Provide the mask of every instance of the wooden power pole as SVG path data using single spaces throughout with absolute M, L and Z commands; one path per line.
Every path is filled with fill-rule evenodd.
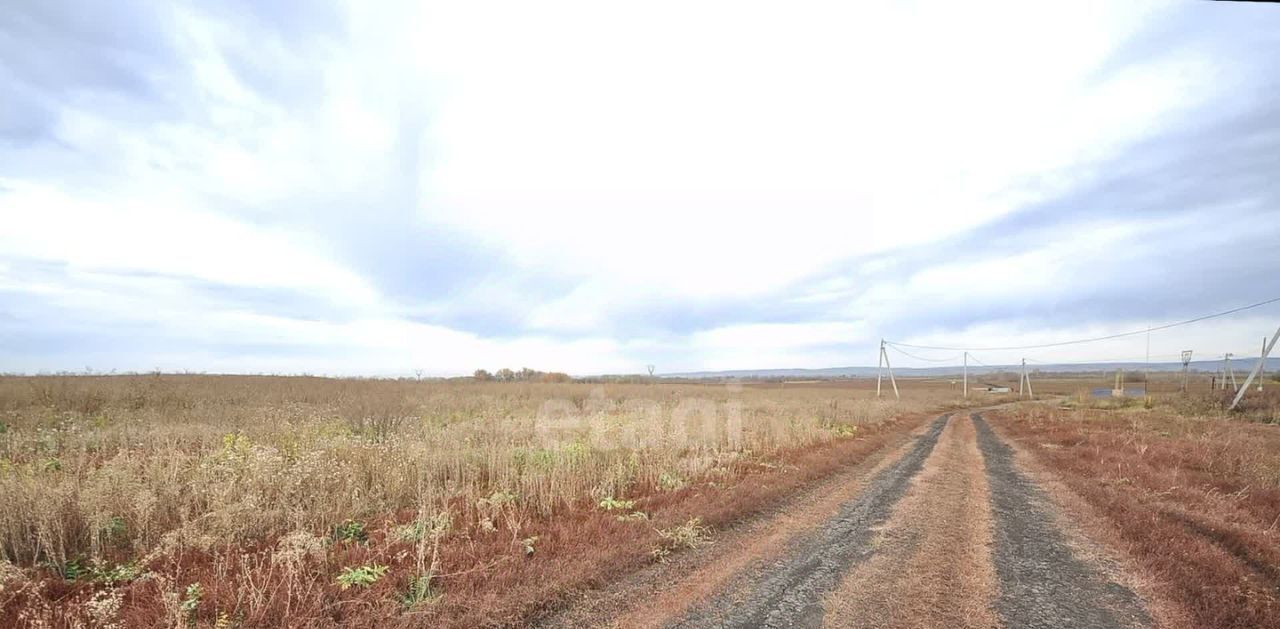
M 1188 367 L 1194 350 L 1184 350 L 1181 352 L 1182 366 L 1182 384 L 1181 389 L 1185 394 L 1187 387 Z
M 885 341 L 882 338 L 880 346 L 880 360 L 878 364 L 877 389 L 877 397 L 880 397 L 881 393 L 882 370 L 887 370 L 896 398 L 900 400 L 900 395 L 886 349 Z
M 1267 357 L 1276 344 L 1277 340 L 1280 340 L 1280 327 L 1278 327 L 1270 342 L 1264 346 L 1259 362 L 1250 373 L 1243 386 L 1238 389 L 1237 394 L 1229 408 L 1229 410 L 1236 408 L 1254 378 L 1261 373 Z

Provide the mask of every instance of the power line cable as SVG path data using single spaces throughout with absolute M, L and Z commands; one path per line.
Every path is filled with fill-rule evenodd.
M 1050 366 L 1057 365 L 1075 365 L 1090 364 L 1113 363 L 1143 363 L 1146 357 L 1135 357 L 1131 358 L 1112 358 L 1076 361 L 1048 361 L 1030 358 L 1026 358 L 1027 362 Z M 1171 354 L 1153 356 L 1150 358 L 1180 358 L 1180 354 Z
M 968 356 L 970 359 L 978 363 L 979 365 L 994 369 L 998 368 L 991 365 L 984 363 L 971 353 L 969 353 Z
M 897 352 L 914 359 L 929 362 L 952 362 L 961 357 L 958 356 L 954 356 L 943 359 L 934 359 L 922 357 L 905 351 L 897 347 L 890 347 Z
M 1105 336 L 1042 344 L 1033 345 L 998 347 L 956 347 L 919 345 L 886 341 L 887 345 L 906 347 L 910 348 L 949 351 L 1001 351 L 1035 349 L 1064 346 L 1108 340 L 1153 332 L 1229 315 L 1274 303 L 1280 302 L 1280 296 L 1267 300 L 1221 312 L 1205 315 L 1182 321 L 1149 328 Z

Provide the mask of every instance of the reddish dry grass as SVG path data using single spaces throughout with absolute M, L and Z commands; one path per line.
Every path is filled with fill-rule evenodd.
M 999 414 L 1001 430 L 1030 452 L 1100 515 L 1137 569 L 1154 582 L 1154 593 L 1190 620 L 1189 626 L 1232 628 L 1280 627 L 1280 462 L 1280 427 L 1217 419 L 1191 419 L 1163 411 L 1143 412 L 1065 411 L 1039 408 Z
M 414 544 L 387 538 L 393 524 L 413 519 L 410 512 L 371 527 L 368 544 L 337 544 L 326 552 L 291 565 L 272 561 L 276 543 L 181 551 L 147 566 L 152 575 L 118 588 L 124 592 L 119 619 L 127 627 L 166 627 L 178 602 L 171 595 L 185 583 L 202 583 L 203 595 L 193 615 L 195 626 L 213 626 L 219 622 L 218 610 L 252 610 L 253 617 L 228 617 L 229 625 L 262 627 L 415 626 L 475 627 L 515 625 L 555 607 L 572 592 L 604 584 L 654 561 L 649 552 L 660 540 L 657 531 L 698 517 L 709 527 L 722 528 L 770 508 L 802 488 L 860 462 L 894 438 L 919 426 L 929 415 L 917 414 L 860 429 L 856 438 L 839 439 L 813 447 L 782 450 L 770 465 L 735 463 L 714 481 L 665 492 L 655 488 L 628 496 L 651 518 L 649 522 L 624 522 L 586 502 L 547 518 L 534 518 L 520 526 L 521 536 L 537 536 L 536 551 L 527 557 L 520 542 L 503 531 L 488 535 L 454 534 L 441 547 L 439 586 L 445 595 L 437 602 L 407 611 L 395 598 L 407 588 L 402 576 L 414 573 Z M 88 619 L 85 604 L 96 591 L 92 585 L 64 582 L 51 572 L 46 579 L 27 581 L 19 589 L 0 590 L 0 626 L 25 626 L 31 623 L 23 614 L 49 608 L 65 610 L 59 626 L 79 626 Z M 340 589 L 333 577 L 344 567 L 371 563 L 389 565 L 389 575 L 368 588 Z

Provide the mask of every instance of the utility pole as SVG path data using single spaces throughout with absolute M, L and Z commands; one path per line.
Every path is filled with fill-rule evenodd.
M 1239 403 L 1254 377 L 1261 372 L 1266 359 L 1280 337 L 1280 328 L 1279 326 L 1268 344 L 1264 346 L 1261 358 L 1246 380 L 1243 388 L 1239 389 L 1229 409 L 1230 410 L 1234 409 Z
M 896 381 L 886 349 L 884 357 L 886 369 L 888 373 L 895 395 L 896 399 L 900 400 L 900 393 L 896 383 Z
M 882 338 L 880 349 L 880 364 L 882 364 L 884 370 L 887 370 L 896 398 L 900 400 L 900 393 L 896 384 L 896 380 L 894 376 L 884 340 Z M 881 383 L 881 378 L 880 371 L 878 368 L 877 389 L 877 397 L 880 397 Z
M 1029 399 L 1034 399 L 1034 393 L 1029 373 L 1026 372 L 1025 361 L 1025 357 L 1023 360 L 1023 369 L 1026 382 L 1027 391 Z
M 1144 365 L 1144 397 L 1149 397 L 1149 388 L 1150 372 L 1149 368 L 1150 358 L 1150 340 L 1151 326 L 1148 324 L 1146 336 L 1146 353 Z
M 1029 398 L 1034 399 L 1034 394 L 1028 373 L 1026 369 L 1026 359 L 1023 357 L 1021 364 L 1021 370 L 1019 386 L 1019 398 L 1023 397 L 1025 383 L 1025 392 Z
M 1187 388 L 1188 367 L 1194 350 L 1183 350 L 1181 353 L 1182 367 L 1182 382 L 1181 391 L 1185 393 Z
M 877 384 L 876 395 L 878 399 L 881 395 L 881 388 L 883 364 L 885 353 L 885 347 L 883 338 L 882 337 L 879 348 L 877 374 Z
M 1226 368 L 1228 369 L 1233 390 L 1238 391 L 1239 387 L 1235 377 L 1233 365 L 1230 360 L 1233 356 L 1233 354 L 1230 353 L 1226 354 L 1227 362 Z M 1226 378 L 1224 378 L 1224 390 L 1225 388 L 1225 382 Z
M 1267 353 L 1267 341 L 1264 335 L 1262 343 L 1262 351 L 1260 361 L 1260 367 L 1258 383 L 1258 391 L 1263 392 L 1263 384 L 1265 380 L 1265 364 Z
M 1227 377 L 1227 373 L 1230 357 L 1233 355 L 1229 353 L 1224 353 L 1224 361 L 1222 371 L 1222 376 L 1220 380 L 1219 389 L 1224 391 L 1226 388 Z
M 966 398 L 968 397 L 967 378 L 967 350 L 964 353 L 963 381 L 963 397 Z

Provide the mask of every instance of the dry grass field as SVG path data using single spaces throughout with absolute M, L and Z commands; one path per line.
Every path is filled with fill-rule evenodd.
M 516 621 L 552 604 L 563 594 L 701 542 L 708 530 L 765 507 L 805 483 L 864 457 L 891 431 L 906 430 L 954 395 L 949 383 L 914 386 L 907 402 L 876 401 L 866 381 L 814 385 L 556 384 L 336 380 L 301 377 L 148 375 L 100 377 L 7 377 L 0 380 L 0 614 L 3 626 L 330 626 L 373 623 L 470 625 Z
M 951 379 L 901 379 L 903 401 L 874 398 L 874 380 L 734 384 L 669 383 L 616 384 L 324 379 L 305 377 L 145 375 L 0 377 L 0 626 L 33 627 L 489 626 L 518 624 L 554 611 L 575 595 L 710 542 L 718 534 L 900 441 L 944 409 L 1000 404 L 1017 400 L 975 391 L 966 403 Z M 1099 399 L 1090 394 L 1105 378 L 1075 376 L 1037 380 L 1039 402 L 1007 406 L 991 415 L 998 428 L 1096 509 L 1106 541 L 1130 555 L 1164 601 L 1173 626 L 1265 626 L 1279 622 L 1280 435 L 1275 430 L 1280 388 L 1251 401 L 1245 414 L 1225 415 L 1220 395 L 1197 382 L 1194 395 L 1177 395 L 1172 381 L 1153 382 L 1154 398 Z M 1016 375 L 972 380 L 1016 385 Z

